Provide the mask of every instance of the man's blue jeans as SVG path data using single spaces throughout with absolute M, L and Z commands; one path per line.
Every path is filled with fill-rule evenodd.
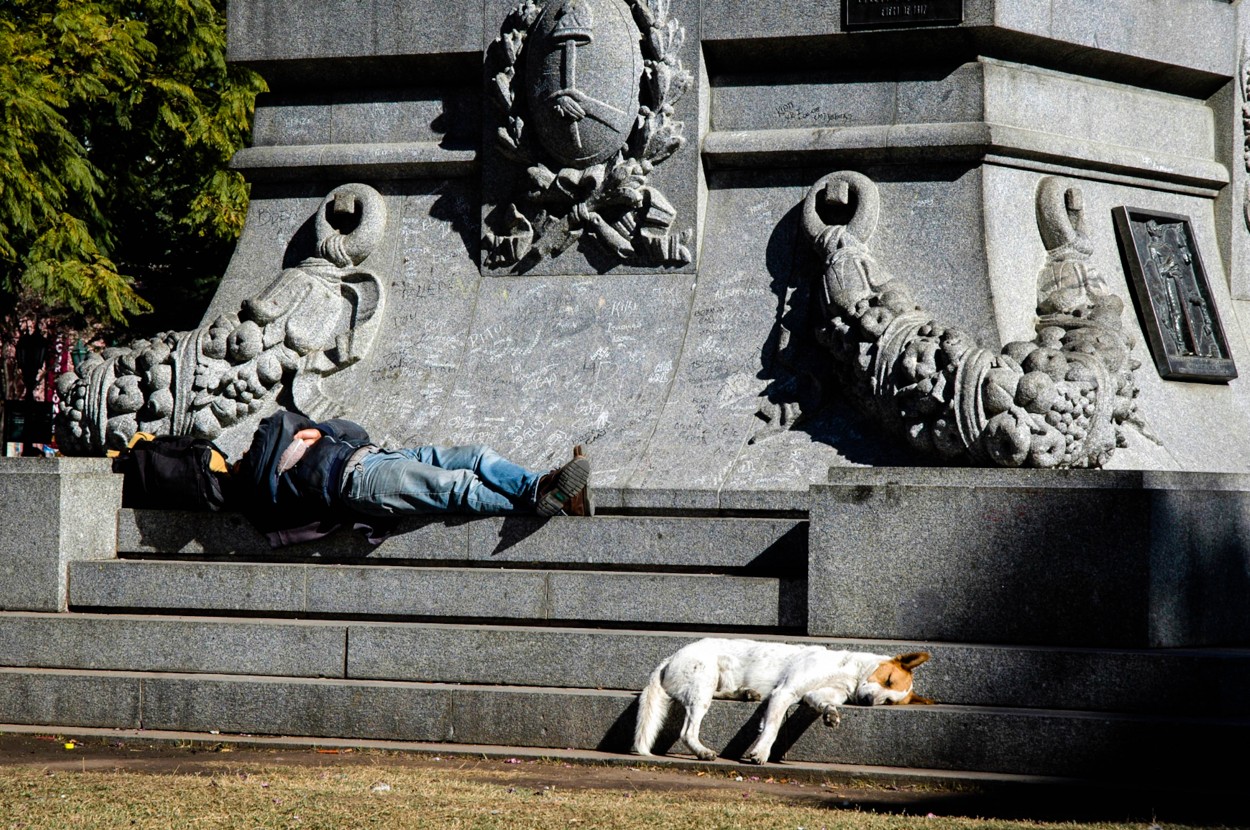
M 361 513 L 372 515 L 402 515 L 459 512 L 495 515 L 533 512 L 535 491 L 541 474 L 515 465 L 485 445 L 449 447 L 425 446 L 394 451 L 380 451 L 366 455 L 345 477 L 342 495 L 348 506 Z

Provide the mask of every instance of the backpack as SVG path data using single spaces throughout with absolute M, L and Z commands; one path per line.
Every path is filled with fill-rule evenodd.
M 216 473 L 227 473 L 226 455 L 214 444 L 206 439 L 189 436 L 156 436 L 146 433 L 136 433 L 127 449 L 118 452 L 113 461 L 113 471 L 124 475 L 122 505 L 128 508 L 209 511 L 220 511 L 226 501 L 221 479 Z

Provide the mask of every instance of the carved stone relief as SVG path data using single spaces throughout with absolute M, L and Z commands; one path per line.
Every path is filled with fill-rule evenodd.
M 487 93 L 497 111 L 496 147 L 524 172 L 524 185 L 489 216 L 483 242 L 488 267 L 521 271 L 525 263 L 559 256 L 585 234 L 618 261 L 645 266 L 690 263 L 692 230 L 677 230 L 677 212 L 662 192 L 647 182 L 654 168 L 684 147 L 684 123 L 674 118 L 674 106 L 694 82 L 678 56 L 686 31 L 670 13 L 671 0 L 552 0 L 544 5 L 526 0 L 507 16 L 500 36 L 489 46 L 486 59 Z
M 914 300 L 906 285 L 883 269 L 873 257 L 868 244 L 877 224 L 881 204 L 876 185 L 864 175 L 844 171 L 825 176 L 810 189 L 803 206 L 803 229 L 826 262 L 820 293 L 822 314 L 816 337 L 835 357 L 835 377 L 870 414 L 907 439 L 914 448 L 946 460 L 1007 466 L 1058 467 L 1097 467 L 1105 464 L 1117 446 L 1125 446 L 1127 425 L 1144 428 L 1137 414 L 1135 371 L 1141 363 L 1131 357 L 1133 338 L 1122 327 L 1123 300 L 1110 292 L 1089 261 L 1092 249 L 1085 232 L 1081 189 L 1052 176 L 1040 181 L 1036 199 L 1037 224 L 1048 256 L 1039 278 L 1035 340 L 1009 343 L 998 354 L 976 344 L 968 333 L 936 322 Z M 846 224 L 826 224 L 820 213 L 824 206 L 852 206 L 853 214 Z
M 1250 41 L 1243 41 L 1240 59 L 1238 79 L 1238 85 L 1241 108 L 1243 149 L 1243 166 L 1246 172 L 1250 175 Z M 1243 186 L 1242 199 L 1242 207 L 1243 219 L 1246 229 L 1250 232 L 1250 180 Z
M 242 303 L 239 312 L 220 316 L 210 324 L 189 332 L 171 332 L 88 356 L 75 370 L 58 378 L 58 392 L 66 404 L 56 423 L 59 446 L 68 454 L 95 454 L 124 445 L 135 431 L 216 438 L 223 430 L 252 415 L 275 407 L 281 394 L 289 396 L 285 402 L 316 420 L 342 414 L 347 407 L 324 392 L 321 380 L 356 363 L 369 352 L 380 325 L 385 304 L 385 281 L 366 267 L 360 267 L 382 239 L 386 226 L 386 204 L 378 192 L 364 184 L 346 184 L 330 192 L 315 216 L 317 254 L 280 273 L 265 289 Z

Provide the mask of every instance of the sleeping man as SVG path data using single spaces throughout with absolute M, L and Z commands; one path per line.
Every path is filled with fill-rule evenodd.
M 230 497 L 235 507 L 247 514 L 275 547 L 320 538 L 345 525 L 364 530 L 371 541 L 381 541 L 399 517 L 451 513 L 490 515 L 594 515 L 589 492 L 590 461 L 579 444 L 571 461 L 545 474 L 519 466 L 484 445 L 427 446 L 387 451 L 373 444 L 364 428 L 349 420 L 335 419 L 319 423 L 296 413 L 280 410 L 261 421 L 248 450 L 233 467 L 229 480 Z

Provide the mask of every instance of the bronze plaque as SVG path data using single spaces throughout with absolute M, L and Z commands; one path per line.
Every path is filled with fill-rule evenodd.
M 901 2 L 897 0 L 843 0 L 844 27 L 848 29 L 909 26 L 921 26 L 933 24 L 957 24 L 963 21 L 963 0 L 924 0 L 920 2 Z
M 1135 300 L 1159 374 L 1167 380 L 1229 381 L 1237 374 L 1188 217 L 1118 206 L 1113 211 L 1117 234 L 1131 280 Z

